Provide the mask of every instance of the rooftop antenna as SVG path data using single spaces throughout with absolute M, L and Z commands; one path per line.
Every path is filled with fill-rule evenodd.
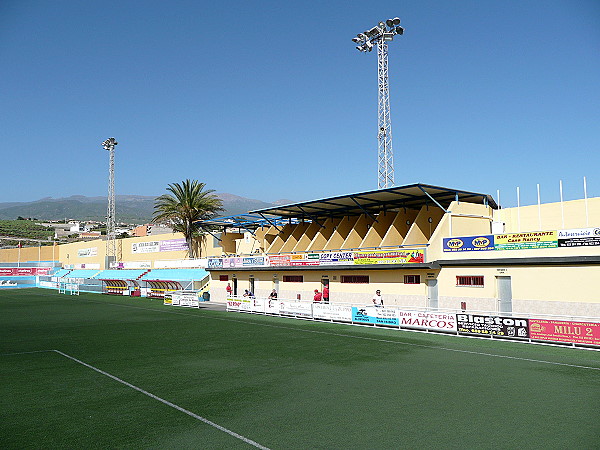
M 109 161 L 109 176 L 108 199 L 106 231 L 107 238 L 106 243 L 106 252 L 105 267 L 106 269 L 110 268 L 110 264 L 116 260 L 115 207 L 114 173 L 114 148 L 118 143 L 113 136 L 102 143 L 103 148 L 108 151 L 110 156 Z
M 400 26 L 400 19 L 396 17 L 379 23 L 374 27 L 358 35 L 351 40 L 357 44 L 356 49 L 365 53 L 372 51 L 373 47 L 377 45 L 378 59 L 378 181 L 378 189 L 394 187 L 394 171 L 389 94 L 388 75 L 388 42 L 392 41 L 395 35 L 403 35 L 405 29 Z

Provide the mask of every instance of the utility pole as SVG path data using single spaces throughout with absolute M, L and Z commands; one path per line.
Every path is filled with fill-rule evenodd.
M 394 171 L 389 93 L 388 72 L 388 42 L 392 41 L 394 36 L 404 34 L 404 28 L 400 26 L 400 19 L 396 17 L 380 23 L 371 29 L 357 35 L 353 40 L 357 45 L 356 49 L 365 53 L 372 51 L 373 47 L 377 45 L 378 59 L 378 180 L 378 189 L 394 187 Z
M 114 148 L 118 143 L 113 136 L 102 143 L 103 148 L 109 152 L 109 177 L 108 200 L 106 230 L 107 239 L 106 242 L 106 246 L 105 269 L 109 269 L 112 262 L 116 261 L 116 257 L 115 212 L 115 201 L 114 178 Z

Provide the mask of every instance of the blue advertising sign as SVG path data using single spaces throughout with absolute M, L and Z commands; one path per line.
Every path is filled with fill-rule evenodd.
M 449 252 L 474 251 L 495 250 L 494 241 L 494 235 L 481 235 L 479 236 L 444 238 L 443 241 L 443 252 Z
M 365 307 L 352 307 L 352 321 L 356 323 L 367 323 L 379 325 L 386 325 L 399 326 L 399 318 L 397 310 L 371 306 L 367 306 Z
M 262 257 L 244 257 L 243 260 L 242 265 L 245 266 L 263 266 L 264 264 L 264 260 L 265 258 L 261 256 Z
M 219 258 L 209 258 L 208 261 L 208 268 L 222 268 L 223 266 L 223 260 Z

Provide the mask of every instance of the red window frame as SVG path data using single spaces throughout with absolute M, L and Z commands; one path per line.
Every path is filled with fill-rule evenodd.
M 461 287 L 484 287 L 484 276 L 456 276 L 456 286 Z
M 369 276 L 367 275 L 342 275 L 341 278 L 341 283 L 358 284 L 369 284 Z

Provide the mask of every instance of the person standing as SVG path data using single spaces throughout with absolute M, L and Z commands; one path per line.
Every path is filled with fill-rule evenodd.
M 376 292 L 372 299 L 373 303 L 376 307 L 382 307 L 383 305 L 383 299 L 381 295 L 381 291 L 380 290 L 376 290 Z
M 269 300 L 276 300 L 278 295 L 276 290 L 274 288 L 271 293 L 269 295 Z
M 227 296 L 231 296 L 232 292 L 232 288 L 229 282 L 226 287 Z
M 329 289 L 328 284 L 324 284 L 323 288 L 322 297 L 324 303 L 329 303 Z

